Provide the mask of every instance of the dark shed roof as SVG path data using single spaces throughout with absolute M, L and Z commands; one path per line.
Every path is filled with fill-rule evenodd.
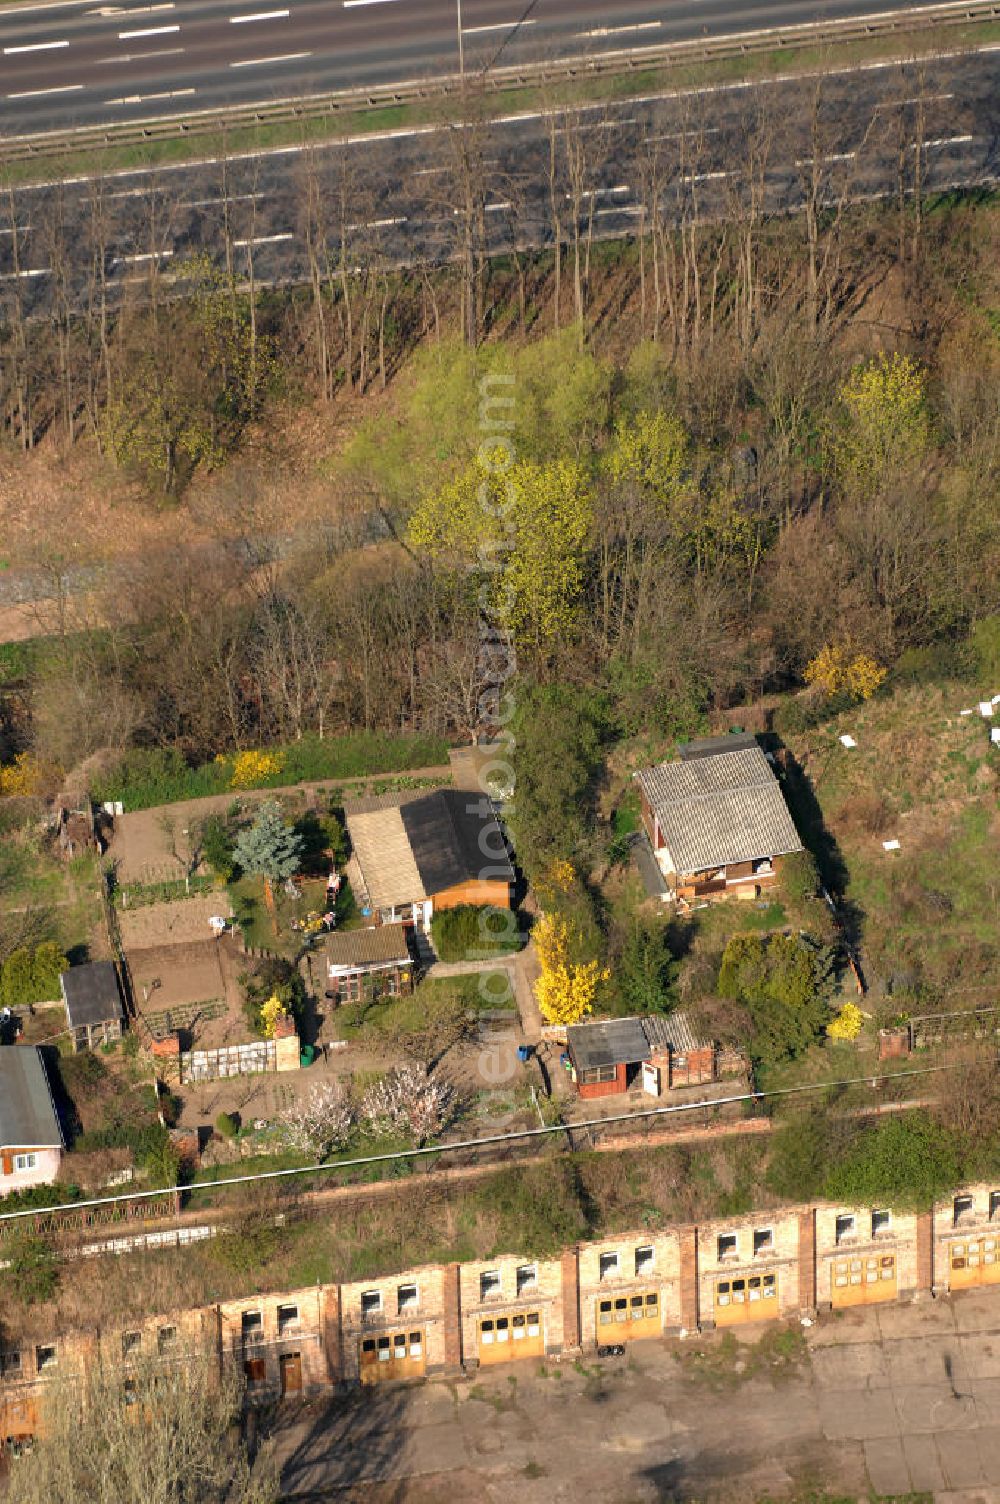
M 326 937 L 325 948 L 328 964 L 335 967 L 377 965 L 395 962 L 406 964 L 411 960 L 405 927 L 401 924 L 385 924 L 377 927 L 335 932 Z
M 60 980 L 69 1026 L 77 1028 L 120 1019 L 123 1015 L 123 1007 L 116 968 L 112 961 L 86 963 L 61 974 Z
M 0 1046 L 0 1146 L 8 1150 L 62 1147 L 63 1141 L 41 1055 L 35 1046 Z
M 706 1042 L 696 1037 L 687 1013 L 679 1010 L 668 1016 L 652 1016 L 609 1020 L 571 1026 L 566 1030 L 569 1052 L 578 1071 L 620 1064 L 636 1064 L 650 1059 L 653 1054 L 669 1051 L 675 1055 L 704 1047 Z
M 401 818 L 425 892 L 432 895 L 466 882 L 479 879 L 512 882 L 513 873 L 498 821 L 488 800 L 468 792 L 450 789 L 435 792 L 402 807 Z
M 635 1064 L 649 1058 L 650 1049 L 640 1018 L 626 1018 L 569 1026 L 566 1031 L 570 1055 L 577 1070 L 582 1071 L 621 1064 Z
M 690 761 L 723 753 L 754 748 L 758 745 L 756 737 L 749 733 L 731 733 L 720 736 L 696 739 L 678 745 L 678 753 L 682 761 Z

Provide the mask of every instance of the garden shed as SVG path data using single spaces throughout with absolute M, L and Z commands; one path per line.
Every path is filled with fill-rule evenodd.
M 115 1042 L 122 1037 L 124 1022 L 124 1010 L 117 969 L 112 961 L 84 963 L 60 974 L 60 986 L 66 1012 L 67 1025 L 72 1037 L 74 1051 Z

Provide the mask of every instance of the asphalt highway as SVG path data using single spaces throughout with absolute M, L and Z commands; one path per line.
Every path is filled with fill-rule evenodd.
M 260 103 L 352 87 L 407 81 L 465 69 L 468 74 L 495 64 L 590 54 L 674 40 L 722 36 L 759 29 L 899 10 L 891 0 L 637 0 L 156 0 L 103 4 L 96 0 L 46 0 L 42 3 L 0 5 L 0 135 L 28 135 L 50 130 L 158 117 L 229 105 Z
M 321 219 L 330 263 L 336 267 L 342 238 L 350 261 L 358 265 L 440 263 L 459 255 L 463 201 L 455 131 L 423 126 L 314 149 L 276 148 L 261 154 L 143 171 L 119 171 L 96 182 L 81 176 L 56 186 L 21 189 L 0 204 L 0 318 L 15 296 L 29 316 L 47 316 L 57 295 L 79 309 L 94 295 L 94 257 L 102 253 L 112 296 L 139 295 L 154 266 L 168 279 L 183 274 L 184 259 L 203 251 L 223 265 L 223 225 L 228 212 L 236 269 L 262 284 L 291 285 L 308 280 L 306 201 L 314 203 L 313 241 Z M 767 215 L 798 213 L 812 175 L 814 78 L 772 81 L 764 90 L 731 83 L 700 92 L 671 92 L 580 114 L 587 167 L 585 192 L 575 196 L 562 136 L 557 138 L 557 200 L 562 238 L 571 239 L 575 213 L 597 239 L 634 235 L 656 204 L 666 216 L 730 217 L 750 196 L 750 162 L 763 166 Z M 919 65 L 870 65 L 824 78 L 818 129 L 820 194 L 828 203 L 892 195 L 897 188 L 900 151 L 909 162 L 919 142 L 925 189 L 989 187 L 1000 181 L 1000 49 L 988 49 Z M 485 235 L 491 253 L 552 245 L 553 233 L 548 181 L 551 120 L 537 112 L 492 122 L 480 139 Z M 340 187 L 349 181 L 350 223 L 338 219 Z

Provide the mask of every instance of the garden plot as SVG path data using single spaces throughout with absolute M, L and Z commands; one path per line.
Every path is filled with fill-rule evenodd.
M 189 897 L 141 907 L 120 909 L 118 915 L 122 943 L 131 961 L 132 951 L 151 947 L 185 945 L 195 942 L 212 941 L 211 919 L 216 916 L 231 917 L 230 899 L 224 888 Z

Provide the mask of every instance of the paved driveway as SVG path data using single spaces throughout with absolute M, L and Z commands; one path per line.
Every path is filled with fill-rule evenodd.
M 367 1504 L 462 1504 L 568 1504 L 585 1498 L 608 1504 L 661 1504 L 665 1501 L 746 1504 L 764 1497 L 801 1499 L 818 1486 L 858 1499 L 925 1492 L 940 1504 L 996 1504 L 1000 1499 L 1000 1296 L 1000 1292 L 826 1317 L 786 1350 L 750 1350 L 756 1331 L 735 1346 L 717 1335 L 695 1342 L 634 1344 L 626 1359 L 514 1365 L 456 1383 L 436 1382 L 287 1412 L 277 1436 L 288 1499 L 357 1501 Z

